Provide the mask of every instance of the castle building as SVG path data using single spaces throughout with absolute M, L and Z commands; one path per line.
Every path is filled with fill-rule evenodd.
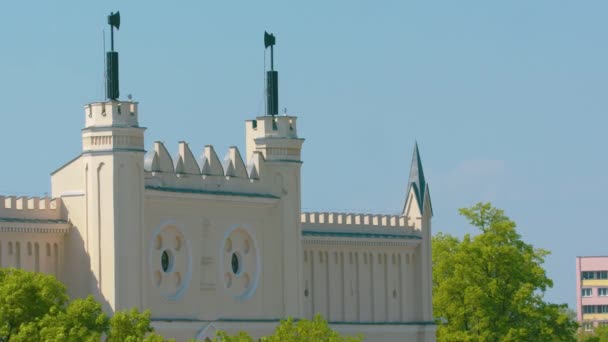
M 214 336 L 217 329 L 234 333 L 243 329 L 255 337 L 271 334 L 279 321 L 287 317 L 308 318 L 321 313 L 335 330 L 348 334 L 364 333 L 367 341 L 434 341 L 436 327 L 433 321 L 432 301 L 431 228 L 432 206 L 417 145 L 414 151 L 403 212 L 397 215 L 384 215 L 301 211 L 301 150 L 305 140 L 298 135 L 297 116 L 277 115 L 278 76 L 273 69 L 268 73 L 268 114 L 246 121 L 245 159 L 237 147 L 230 147 L 222 160 L 211 145 L 194 152 L 187 143 L 181 142 L 173 158 L 161 142 L 154 142 L 146 153 L 137 102 L 118 100 L 118 52 L 111 51 L 115 56 L 108 55 L 108 100 L 85 105 L 81 154 L 51 173 L 52 198 L 35 198 L 0 196 L 0 267 L 14 267 L 53 274 L 66 284 L 72 297 L 84 297 L 92 293 L 108 313 L 129 308 L 150 309 L 157 332 L 180 341 L 195 338 L 199 340 Z
M 589 332 L 600 326 L 604 326 L 608 325 L 608 256 L 584 256 L 576 258 L 577 319 L 583 330 Z

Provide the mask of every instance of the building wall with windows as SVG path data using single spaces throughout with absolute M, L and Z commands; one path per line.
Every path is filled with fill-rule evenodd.
M 576 257 L 577 293 L 577 318 L 583 329 L 587 331 L 591 331 L 595 328 L 602 325 L 608 325 L 608 256 L 592 256 L 588 257 Z

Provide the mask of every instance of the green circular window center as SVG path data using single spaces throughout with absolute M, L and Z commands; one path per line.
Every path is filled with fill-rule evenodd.
M 170 271 L 171 262 L 171 258 L 167 250 L 166 250 L 162 252 L 161 259 L 161 266 L 163 271 L 166 272 Z
M 231 264 L 232 270 L 234 274 L 239 274 L 240 270 L 240 264 L 238 255 L 235 253 L 233 253 L 231 259 Z

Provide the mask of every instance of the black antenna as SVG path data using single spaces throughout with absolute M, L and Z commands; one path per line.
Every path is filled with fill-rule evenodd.
M 111 13 L 108 17 L 108 23 L 111 29 L 111 51 L 106 53 L 107 58 L 106 61 L 106 95 L 107 99 L 114 100 L 118 99 L 119 95 L 119 75 L 118 52 L 114 51 L 114 28 L 119 29 L 120 25 L 120 14 L 118 11 L 115 13 Z
M 278 72 L 274 70 L 273 46 L 277 43 L 274 35 L 266 32 L 264 34 L 264 40 L 265 48 L 266 50 L 269 46 L 271 50 L 271 70 L 267 72 L 266 92 L 267 100 L 266 114 L 274 116 L 278 114 Z

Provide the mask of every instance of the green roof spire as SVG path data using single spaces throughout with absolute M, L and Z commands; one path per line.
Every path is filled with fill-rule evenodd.
M 416 194 L 418 203 L 421 210 L 422 211 L 424 207 L 423 206 L 424 197 L 426 189 L 426 184 L 420 155 L 417 142 L 415 142 L 410 170 L 407 190 L 409 193 L 409 189 L 413 187 Z

